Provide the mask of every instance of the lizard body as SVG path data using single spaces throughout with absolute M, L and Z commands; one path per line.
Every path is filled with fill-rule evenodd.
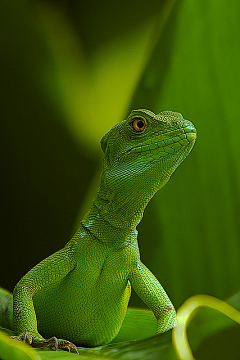
M 190 152 L 196 139 L 196 130 L 190 122 L 183 119 L 182 114 L 171 112 L 163 112 L 157 115 L 147 110 L 133 110 L 127 119 L 113 127 L 101 140 L 101 146 L 104 153 L 103 168 L 99 189 L 90 210 L 83 219 L 78 230 L 65 247 L 42 261 L 26 274 L 17 284 L 13 293 L 13 306 L 14 326 L 17 334 L 16 339 L 26 341 L 36 347 L 47 347 L 76 348 L 70 342 L 80 346 L 91 347 L 108 343 L 118 334 L 126 313 L 132 286 L 138 295 L 153 312 L 157 319 L 157 332 L 167 331 L 176 325 L 176 314 L 173 305 L 159 282 L 141 261 L 138 247 L 136 227 L 142 218 L 144 210 L 151 198 L 169 179 L 172 173 Z

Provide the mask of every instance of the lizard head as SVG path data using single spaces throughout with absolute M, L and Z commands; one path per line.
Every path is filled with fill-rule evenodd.
M 140 109 L 132 111 L 128 118 L 115 126 L 102 138 L 101 145 L 104 155 L 102 179 L 106 188 L 110 191 L 124 193 L 128 196 L 133 196 L 134 193 L 142 197 L 147 197 L 148 202 L 155 192 L 165 185 L 174 171 L 191 151 L 196 139 L 196 129 L 190 121 L 185 120 L 180 113 L 165 111 L 155 115 L 152 111 Z

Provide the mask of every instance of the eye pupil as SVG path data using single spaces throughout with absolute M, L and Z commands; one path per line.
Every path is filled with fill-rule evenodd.
M 145 128 L 146 124 L 144 120 L 145 119 L 139 118 L 135 118 L 132 123 L 132 126 L 134 130 L 138 132 L 142 132 Z
M 140 128 L 140 129 L 144 126 L 144 122 L 141 120 L 140 119 L 137 123 L 138 128 Z

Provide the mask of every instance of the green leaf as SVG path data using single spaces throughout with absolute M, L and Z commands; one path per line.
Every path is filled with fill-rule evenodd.
M 121 342 L 107 345 L 100 347 L 92 348 L 78 348 L 80 355 L 73 354 L 69 354 L 65 352 L 61 351 L 54 352 L 48 351 L 43 351 L 39 350 L 40 355 L 41 353 L 42 360 L 57 359 L 73 359 L 77 356 L 81 359 L 97 359 L 101 360 L 110 359 L 125 359 L 140 360 L 138 359 L 155 360 L 163 359 L 172 360 L 177 360 L 172 347 L 170 332 L 165 334 L 155 336 L 147 339 L 135 341 Z
M 209 336 L 210 333 L 219 332 L 220 328 L 226 327 L 227 322 L 220 324 L 223 326 L 219 326 L 219 324 L 216 320 L 222 320 L 219 313 L 221 313 L 227 316 L 234 321 L 240 324 L 240 312 L 235 309 L 227 303 L 216 298 L 206 295 L 195 295 L 187 300 L 180 308 L 177 313 L 178 325 L 173 331 L 173 343 L 177 353 L 179 359 L 188 360 L 194 360 L 194 359 L 187 337 L 187 325 L 193 312 L 198 308 L 204 306 L 218 311 L 218 313 L 215 312 L 216 317 L 213 326 L 209 327 L 206 322 L 203 330 L 201 334 L 201 327 L 198 331 L 194 339 L 201 340 L 201 336 Z M 196 347 L 196 341 L 195 344 Z
M 176 0 L 170 0 L 157 3 L 153 2 L 153 6 L 145 9 L 144 4 L 140 7 L 132 7 L 131 21 L 126 23 L 126 13 L 121 11 L 115 15 L 122 27 L 116 28 L 111 15 L 106 17 L 101 4 L 101 11 L 103 18 L 100 24 L 99 32 L 104 32 L 104 38 L 99 39 L 100 46 L 95 39 L 100 35 L 93 36 L 84 29 L 80 32 L 74 31 L 72 24 L 69 20 L 68 13 L 57 5 L 42 3 L 39 9 L 42 31 L 46 32 L 46 37 L 53 59 L 54 69 L 50 69 L 51 73 L 46 73 L 47 78 L 52 77 L 52 97 L 58 95 L 58 104 L 62 109 L 65 115 L 66 123 L 74 138 L 89 147 L 89 151 L 96 147 L 99 149 L 99 140 L 116 122 L 120 122 L 125 116 L 134 92 L 138 84 L 139 79 L 150 57 L 158 38 L 160 37 L 165 23 Z M 97 3 L 95 8 L 91 8 L 91 15 L 86 23 L 87 28 L 96 27 L 99 17 Z M 84 21 L 81 11 L 75 15 L 80 23 Z M 129 2 L 122 2 L 120 7 L 125 6 L 129 12 Z M 115 27 L 110 31 L 104 31 L 110 24 Z M 44 82 L 48 85 L 49 92 L 49 85 L 44 78 Z M 107 14 L 109 10 L 105 4 Z M 90 47 L 93 41 L 94 46 Z
M 31 347 L 21 342 L 14 340 L 10 339 L 6 334 L 1 331 L 0 332 L 0 354 L 1 360 L 40 360 L 42 359 L 40 355 Z
M 119 333 L 113 341 L 114 343 L 116 342 L 136 340 L 147 338 L 152 336 L 156 334 L 157 324 L 156 319 L 151 310 L 140 309 L 128 308 L 125 318 Z

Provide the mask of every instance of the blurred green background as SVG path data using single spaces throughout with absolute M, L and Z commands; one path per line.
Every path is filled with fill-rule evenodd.
M 78 221 L 90 205 L 98 184 L 102 158 L 99 142 L 102 136 L 115 124 L 126 117 L 132 109 L 147 108 L 157 113 L 164 110 L 178 111 L 194 123 L 198 131 L 198 139 L 192 152 L 172 177 L 169 183 L 156 195 L 147 208 L 143 220 L 139 226 L 139 242 L 142 260 L 160 280 L 176 307 L 192 294 L 205 293 L 224 299 L 240 289 L 240 227 L 239 223 L 240 207 L 240 124 L 239 120 L 240 86 L 240 1 L 234 0 L 225 2 L 201 0 L 160 1 L 152 0 L 133 1 L 61 0 L 57 1 L 1 0 L 0 8 L 1 52 L 0 59 L 1 81 L 1 196 L 1 238 L 0 285 L 12 291 L 15 284 L 32 266 L 53 252 L 64 246 L 76 229 Z M 134 293 L 130 305 L 143 306 Z

